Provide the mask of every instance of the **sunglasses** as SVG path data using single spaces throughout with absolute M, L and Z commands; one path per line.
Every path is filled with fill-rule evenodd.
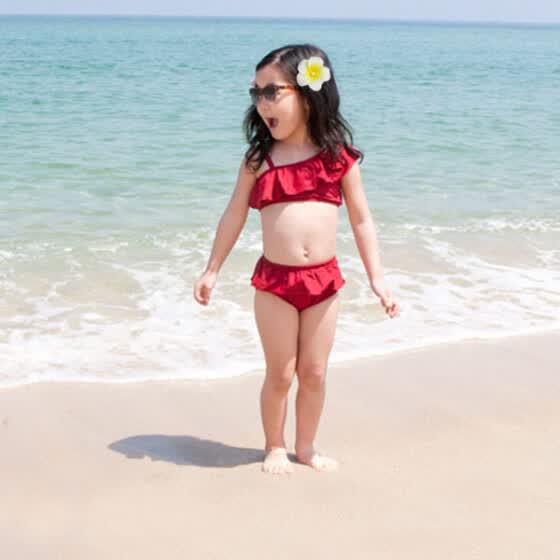
M 277 93 L 281 90 L 290 90 L 295 91 L 297 88 L 291 85 L 279 85 L 269 84 L 263 88 L 253 87 L 249 88 L 249 93 L 251 97 L 252 102 L 256 105 L 261 97 L 264 97 L 267 101 L 274 102 L 276 101 Z

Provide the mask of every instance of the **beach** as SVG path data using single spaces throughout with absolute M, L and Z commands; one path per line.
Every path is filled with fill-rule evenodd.
M 328 366 L 326 400 L 316 446 L 340 462 L 339 471 L 323 474 L 297 462 L 293 474 L 277 475 L 262 473 L 263 440 L 258 401 L 264 370 L 228 379 L 125 383 L 38 383 L 0 390 L 0 428 L 2 452 L 0 479 L 0 539 L 3 557 L 12 560 L 35 558 L 225 558 L 337 557 L 408 559 L 553 559 L 559 555 L 556 533 L 560 511 L 560 380 L 558 376 L 559 331 L 491 340 L 472 340 L 434 346 Z M 285 441 L 293 454 L 295 380 L 290 390 Z
M 6 77 L 0 104 L 0 348 L 0 560 L 98 559 L 233 560 L 303 558 L 366 560 L 558 560 L 557 535 L 560 514 L 560 390 L 558 350 L 560 339 L 560 121 L 558 117 L 558 26 L 307 19 L 16 15 L 0 17 L 0 75 Z M 222 268 L 209 307 L 195 302 L 193 287 L 207 265 L 217 225 L 235 189 L 239 166 L 248 147 L 242 124 L 251 100 L 248 89 L 259 59 L 273 47 L 304 40 L 327 49 L 340 92 L 341 110 L 353 130 L 352 144 L 366 156 L 360 164 L 364 190 L 377 229 L 383 273 L 402 311 L 390 321 L 370 286 L 345 203 L 340 209 L 336 253 L 345 282 L 327 376 L 327 392 L 316 447 L 341 463 L 338 472 L 319 472 L 299 463 L 288 475 L 263 474 L 264 442 L 259 399 L 266 366 L 255 318 L 251 273 L 265 248 L 260 213 L 252 212 Z M 285 436 L 293 460 L 296 378 L 290 390 Z M 216 68 L 228 87 L 216 84 Z

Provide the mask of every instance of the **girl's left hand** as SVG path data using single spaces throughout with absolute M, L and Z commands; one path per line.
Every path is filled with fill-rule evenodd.
M 381 277 L 375 277 L 371 282 L 371 287 L 374 293 L 381 299 L 381 303 L 383 306 L 386 312 L 391 318 L 395 317 L 399 313 L 399 309 L 398 305 L 393 298 L 391 289 L 385 285 L 384 279 Z

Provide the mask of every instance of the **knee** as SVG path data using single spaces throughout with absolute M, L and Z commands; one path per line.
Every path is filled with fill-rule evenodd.
M 266 378 L 265 382 L 270 389 L 276 392 L 281 393 L 288 392 L 291 386 L 295 373 L 293 369 L 284 369 L 280 371 L 275 371 L 267 370 Z
M 322 389 L 325 382 L 326 370 L 326 364 L 314 363 L 300 368 L 297 373 L 299 385 L 311 390 L 318 390 Z

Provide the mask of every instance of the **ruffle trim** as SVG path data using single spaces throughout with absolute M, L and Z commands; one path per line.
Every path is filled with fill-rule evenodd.
M 340 181 L 351 166 L 358 158 L 351 155 L 344 146 L 340 151 L 337 159 L 333 162 L 325 151 L 321 152 L 306 160 L 268 169 L 258 178 L 251 192 L 249 206 L 253 208 L 259 209 L 271 203 L 287 200 L 296 200 L 315 199 L 333 203 L 337 205 L 342 205 L 342 198 L 340 190 Z
M 305 293 L 309 295 L 320 295 L 329 290 L 336 291 L 345 284 L 345 280 L 339 267 L 337 262 L 315 269 L 295 271 L 290 271 L 280 270 L 266 266 L 262 259 L 259 259 L 251 277 L 251 285 L 258 289 L 274 292 L 279 292 L 287 294 Z

